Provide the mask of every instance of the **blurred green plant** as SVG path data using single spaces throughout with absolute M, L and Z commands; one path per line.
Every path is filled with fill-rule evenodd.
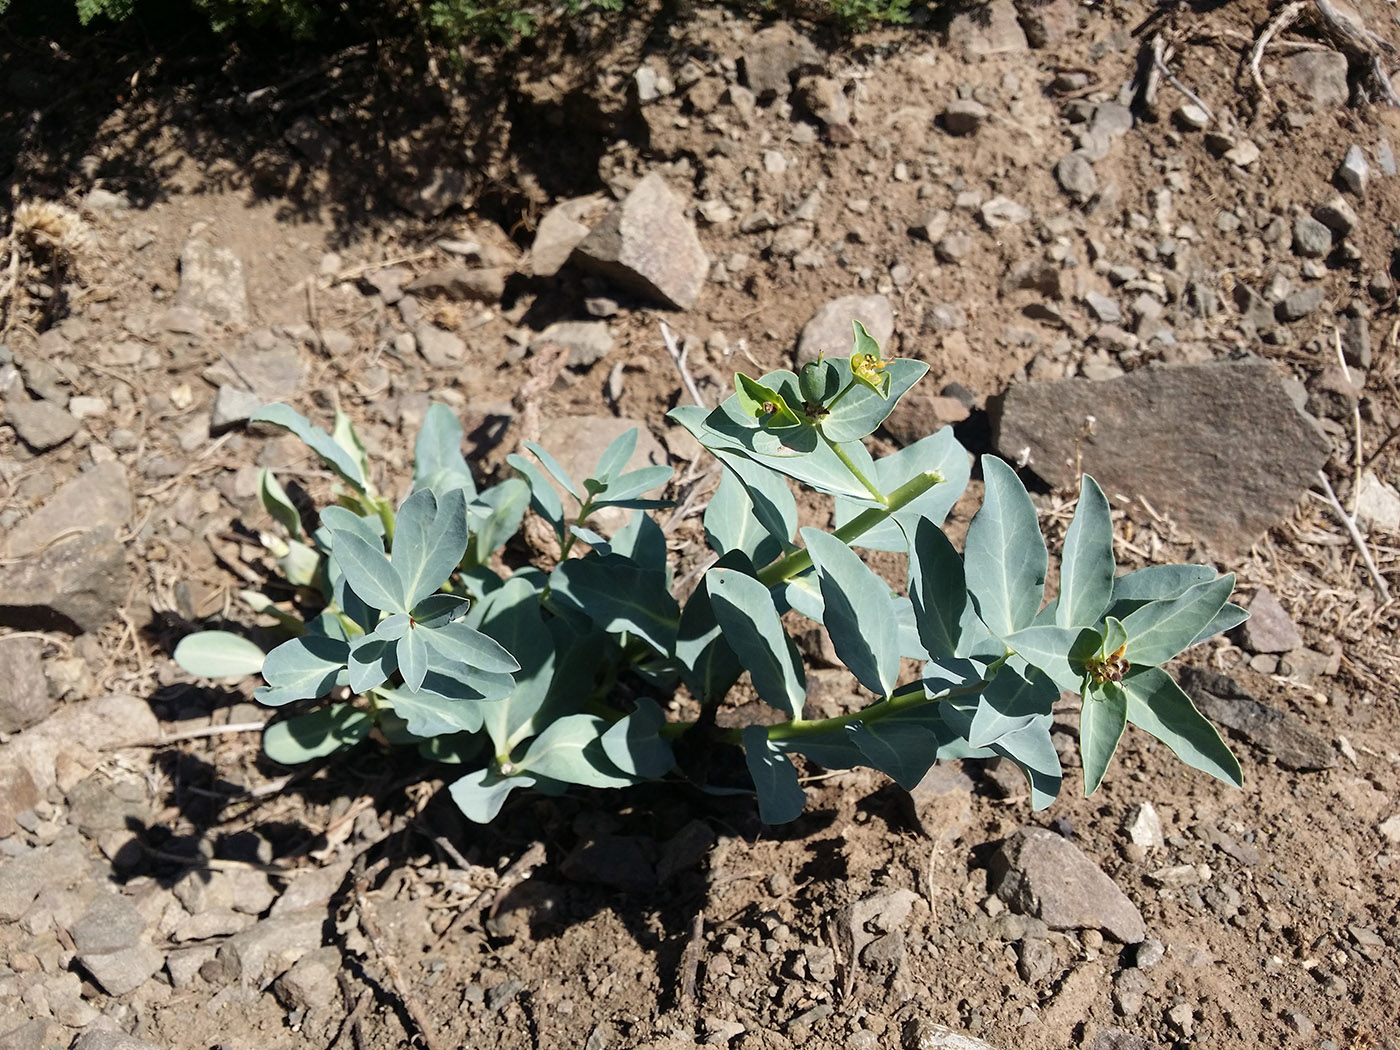
M 1235 579 L 1205 566 L 1169 565 L 1116 575 L 1109 502 L 1087 475 L 1061 557 L 1059 595 L 1045 603 L 1048 554 L 1032 501 L 1010 466 L 983 456 L 984 499 L 959 553 L 940 526 L 970 480 L 970 457 L 947 428 L 877 460 L 864 443 L 928 367 L 912 359 L 886 359 L 858 321 L 851 356 L 736 380 L 736 392 L 714 411 L 682 406 L 671 413 L 726 469 L 702 519 L 715 558 L 683 605 L 677 600 L 663 528 L 646 512 L 670 506 L 652 495 L 672 477 L 668 466 L 627 469 L 638 439 L 635 429 L 614 441 L 581 484 L 537 444 L 507 458 L 519 476 L 480 491 L 461 452 L 462 427 L 447 407 L 431 406 L 416 441 L 413 486 L 399 507 L 376 491 L 364 447 L 343 415 L 329 435 L 281 403 L 254 416 L 301 437 L 345 487 L 311 530 L 272 474 L 260 474 L 260 499 L 286 535 L 263 537 L 299 600 L 278 605 L 257 591 L 242 594 L 253 610 L 273 616 L 290 637 L 266 654 L 238 634 L 207 630 L 182 639 L 174 655 L 186 671 L 210 678 L 261 673 L 255 699 L 290 712 L 265 731 L 264 750 L 283 764 L 316 759 L 367 740 L 414 746 L 427 758 L 464 767 L 448 790 L 468 818 L 489 822 L 513 789 L 560 793 L 572 786 L 616 787 L 673 775 L 673 742 L 686 736 L 699 748 L 741 747 L 765 822 L 790 822 L 805 805 L 793 754 L 830 768 L 870 765 L 910 788 L 941 758 L 1006 756 L 1025 773 L 1034 806 L 1046 807 L 1059 791 L 1063 771 L 1050 735 L 1053 710 L 1065 690 L 1080 696 L 1080 741 L 1086 794 L 1098 789 L 1128 722 L 1160 739 L 1187 764 L 1237 786 L 1241 769 L 1224 742 L 1162 666 L 1178 654 L 1246 618 L 1229 599 Z M 806 674 L 790 632 L 803 618 L 825 626 L 837 655 L 873 699 L 868 707 L 837 717 L 805 718 Z M 553 567 L 492 568 L 493 555 L 519 531 L 528 506 L 552 528 L 561 552 Z M 775 724 L 720 730 L 714 714 L 746 674 L 753 691 L 784 717 Z M 832 499 L 833 529 L 800 528 L 792 482 Z M 897 590 L 869 568 L 854 547 L 906 554 L 909 572 Z M 604 507 L 632 512 L 626 525 L 607 539 L 591 523 Z M 700 709 L 693 720 L 667 719 L 682 685 Z

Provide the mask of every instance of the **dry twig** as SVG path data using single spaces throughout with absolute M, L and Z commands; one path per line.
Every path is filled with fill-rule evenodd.
M 1323 471 L 1319 470 L 1318 476 L 1325 495 L 1334 512 L 1347 530 L 1354 545 L 1360 554 L 1372 578 L 1374 584 L 1383 601 L 1387 603 L 1390 599 L 1389 588 L 1384 578 L 1380 573 L 1362 536 L 1354 520 L 1345 510 L 1336 496 L 1328 479 Z
M 353 889 L 355 908 L 359 925 L 389 977 L 395 993 L 409 1018 L 418 1031 L 418 1037 L 426 1050 L 436 1050 L 440 1045 L 436 1031 L 409 983 L 405 979 L 395 957 L 389 949 L 377 920 L 372 904 L 366 892 L 368 885 L 368 874 L 362 869 L 356 878 Z

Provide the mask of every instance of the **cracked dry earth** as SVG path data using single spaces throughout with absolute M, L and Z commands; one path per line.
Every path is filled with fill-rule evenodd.
M 563 42 L 461 67 L 363 47 L 273 63 L 210 47 L 179 68 L 79 40 L 6 37 L 5 184 L 15 186 L 0 368 L 0 1048 L 429 1047 L 737 1048 L 1395 1047 L 1400 1040 L 1400 735 L 1396 715 L 1400 524 L 1396 280 L 1400 128 L 1365 60 L 1308 8 L 1289 24 L 1255 1 L 1204 8 L 993 1 L 841 43 L 803 23 L 762 25 L 709 6 L 668 22 L 650 8 L 621 25 L 580 19 Z M 982 762 L 937 767 L 912 795 L 873 773 L 807 770 L 808 812 L 788 828 L 760 825 L 752 800 L 707 798 L 680 784 L 548 800 L 516 795 L 492 827 L 469 826 L 436 791 L 453 773 L 370 746 L 316 768 L 282 770 L 259 756 L 251 686 L 190 681 L 169 658 L 175 640 L 202 623 L 258 624 L 236 593 L 267 578 L 256 470 L 267 465 L 324 504 L 331 481 L 291 439 L 245 425 L 261 400 L 286 399 L 324 425 L 337 405 L 355 419 L 386 491 L 406 485 L 413 433 L 433 400 L 457 410 L 482 480 L 504 475 L 504 455 L 533 437 L 580 463 L 635 422 L 645 455 L 677 464 L 685 513 L 669 534 L 681 573 L 704 552 L 699 513 L 715 477 L 664 413 L 690 396 L 658 324 L 674 330 L 697 396 L 714 403 L 732 371 L 773 369 L 843 340 L 853 314 L 931 374 L 876 437 L 884 452 L 948 424 L 974 453 L 995 451 L 1023 465 L 1054 547 L 1069 520 L 1077 466 L 1107 482 L 1125 566 L 1192 559 L 1237 573 L 1250 624 L 1189 654 L 1177 673 L 1242 756 L 1243 791 L 1207 780 L 1131 730 L 1101 792 L 1081 798 L 1070 700 L 1055 739 L 1068 770 L 1063 798 L 1034 814 L 1016 775 Z M 832 713 L 866 701 L 808 634 L 812 710 Z M 1381 41 L 1400 43 L 1392 5 L 1364 0 L 1353 16 Z M 1353 540 L 1320 480 L 1358 521 Z M 976 503 L 965 499 L 949 526 L 957 537 Z

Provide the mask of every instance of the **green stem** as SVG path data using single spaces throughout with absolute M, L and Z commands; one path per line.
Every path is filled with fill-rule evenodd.
M 848 545 L 860 536 L 896 513 L 928 491 L 932 486 L 946 480 L 937 471 L 925 471 L 894 490 L 885 500 L 887 506 L 867 509 L 836 530 L 832 534 Z M 804 549 L 798 549 L 772 562 L 758 573 L 759 581 L 770 587 L 794 578 L 812 567 L 811 555 Z
M 395 533 L 395 516 L 391 503 L 386 499 L 366 497 L 372 499 L 372 508 L 379 518 L 384 528 L 385 536 L 391 552 Z
M 873 499 L 884 505 L 888 506 L 888 498 L 865 475 L 840 445 L 827 437 L 823 431 L 821 434 L 822 440 L 836 455 L 841 462 L 871 495 Z
M 574 522 L 576 526 L 583 527 L 587 519 L 593 511 L 591 495 L 588 500 L 582 503 L 579 513 Z M 577 538 L 574 533 L 566 529 L 559 558 L 561 562 L 567 558 L 572 547 Z

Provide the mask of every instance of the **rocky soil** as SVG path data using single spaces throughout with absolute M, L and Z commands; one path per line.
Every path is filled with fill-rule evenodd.
M 809 25 L 761 24 L 706 6 L 677 21 L 590 22 L 501 64 L 352 48 L 296 66 L 215 51 L 182 67 L 74 41 L 5 38 L 2 155 L 14 193 L 0 291 L 0 1048 L 295 1047 L 875 1048 L 1252 1046 L 1368 1048 L 1400 1046 L 1400 650 L 1400 507 L 1397 117 L 1356 34 L 1363 23 L 1384 63 L 1400 33 L 1391 5 L 1363 0 L 1342 34 L 1310 3 L 1291 21 L 1255 2 L 1191 8 L 991 1 L 839 44 Z M 1052 539 L 1067 527 L 1079 470 L 1095 474 L 1116 503 L 1123 564 L 1195 560 L 1237 573 L 1253 619 L 1177 668 L 1185 688 L 1228 733 L 1247 769 L 1242 792 L 1192 773 L 1143 736 L 1129 736 L 1100 793 L 1032 814 L 1019 777 L 985 762 L 936 767 L 913 794 L 870 772 L 810 773 L 807 814 L 789 828 L 761 826 L 751 799 L 708 799 L 679 784 L 550 800 L 516 796 L 491 828 L 469 826 L 436 791 L 451 773 L 371 746 L 323 767 L 283 770 L 260 756 L 251 686 L 192 682 L 169 658 L 175 641 L 202 623 L 258 623 L 237 593 L 268 579 L 256 472 L 267 465 L 323 505 L 332 485 L 294 440 L 246 425 L 261 402 L 286 399 L 324 424 L 337 406 L 355 419 L 387 492 L 404 488 L 418 421 L 433 400 L 457 410 L 484 479 L 525 439 L 584 463 L 622 428 L 643 427 L 643 455 L 679 465 L 688 511 L 670 536 L 679 565 L 703 550 L 699 512 L 715 476 L 664 412 L 692 396 L 714 403 L 734 370 L 761 371 L 845 347 L 854 315 L 896 353 L 928 361 L 931 375 L 876 437 L 887 451 L 947 424 L 973 452 L 997 452 L 1026 470 Z M 831 711 L 860 701 L 812 636 L 812 703 Z M 1070 706 L 1056 743 L 1070 772 L 1078 763 Z

